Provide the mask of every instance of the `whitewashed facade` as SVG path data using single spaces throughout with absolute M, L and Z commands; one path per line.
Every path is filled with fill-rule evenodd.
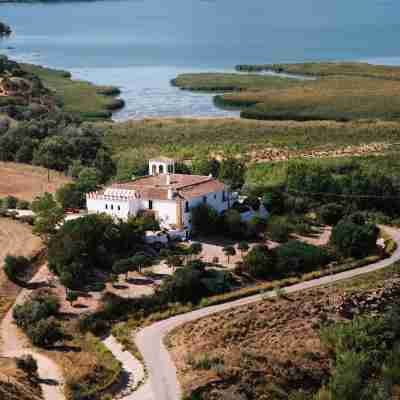
M 125 220 L 131 216 L 135 216 L 144 211 L 153 213 L 163 228 L 191 231 L 191 209 L 203 203 L 208 205 L 220 213 L 230 207 L 231 194 L 226 186 L 210 176 L 201 176 L 172 173 L 175 169 L 175 164 L 173 160 L 162 158 L 149 161 L 149 176 L 125 182 L 112 185 L 101 192 L 89 193 L 87 197 L 87 208 L 89 213 L 105 213 L 114 217 Z

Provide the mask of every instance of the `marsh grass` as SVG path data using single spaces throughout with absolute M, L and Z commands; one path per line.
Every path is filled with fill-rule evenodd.
M 242 66 L 237 69 L 253 72 L 266 69 L 300 75 L 314 75 L 320 78 L 315 80 L 288 79 L 283 77 L 269 76 L 251 73 L 247 74 L 185 74 L 178 76 L 173 83 L 180 88 L 191 90 L 218 91 L 229 92 L 215 97 L 215 104 L 223 108 L 235 108 L 244 109 L 240 115 L 244 118 L 266 120 L 295 120 L 299 121 L 318 120 L 324 120 L 347 121 L 372 118 L 387 120 L 400 120 L 400 68 L 394 67 L 372 66 L 368 64 L 346 63 L 311 63 L 307 64 L 293 64 L 254 66 Z
M 236 66 L 236 70 L 246 72 L 258 72 L 270 70 L 280 73 L 281 72 L 298 75 L 325 76 L 340 75 L 377 78 L 381 79 L 400 80 L 400 68 L 393 66 L 374 65 L 366 63 L 348 62 L 320 62 L 309 62 L 311 63 L 288 64 L 271 64 L 249 65 L 240 65 Z
M 105 141 L 112 148 L 118 167 L 118 177 L 130 178 L 134 167 L 148 159 L 161 154 L 183 159 L 221 154 L 226 155 L 241 155 L 270 148 L 283 148 L 295 150 L 334 149 L 377 142 L 396 143 L 400 142 L 400 123 L 385 121 L 367 121 L 344 123 L 329 121 L 305 122 L 283 121 L 256 121 L 241 119 L 147 119 L 139 121 L 129 121 L 117 124 L 105 123 L 100 124 L 105 130 Z

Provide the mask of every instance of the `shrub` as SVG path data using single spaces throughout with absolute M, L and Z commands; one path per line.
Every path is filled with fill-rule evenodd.
M 243 266 L 248 272 L 252 277 L 260 279 L 265 279 L 271 276 L 275 273 L 275 259 L 274 255 L 268 248 L 264 246 L 259 245 L 252 248 L 244 258 L 243 262 Z M 241 266 L 239 266 L 239 272 L 241 272 Z
M 265 232 L 265 231 L 267 224 L 267 220 L 258 216 L 254 215 L 247 224 L 248 232 L 248 236 L 253 237 L 258 237 L 261 233 Z
M 9 279 L 13 282 L 18 283 L 20 279 L 31 265 L 31 263 L 29 259 L 23 256 L 17 256 L 17 257 L 10 255 L 6 255 L 4 262 L 4 269 L 5 273 Z
M 69 290 L 67 293 L 66 298 L 67 301 L 71 303 L 69 304 L 72 306 L 74 302 L 78 300 L 79 297 L 77 292 Z
M 291 225 L 290 224 L 283 221 L 277 222 L 271 222 L 267 224 L 266 232 L 266 236 L 271 240 L 278 242 L 287 242 L 289 239 L 293 229 Z
M 263 195 L 262 202 L 264 206 L 270 213 L 277 214 L 281 214 L 284 212 L 285 208 L 285 197 L 282 188 L 275 188 L 277 189 L 272 189 Z
M 129 273 L 133 268 L 133 264 L 131 260 L 132 259 L 121 259 L 123 260 L 118 260 L 118 261 L 114 263 L 112 269 L 113 273 L 118 274 L 116 275 L 122 274 L 126 274 L 126 279 L 128 279 L 128 275 Z
M 28 201 L 22 200 L 18 200 L 16 207 L 17 209 L 22 210 L 28 210 L 30 207 L 30 203 Z
M 60 307 L 58 299 L 48 291 L 42 290 L 28 299 L 24 304 L 15 306 L 13 310 L 13 316 L 15 321 L 18 326 L 26 330 L 31 326 L 36 324 L 39 321 L 48 318 L 57 314 Z
M 108 322 L 103 319 L 97 315 L 95 314 L 89 314 L 91 315 L 86 315 L 82 316 L 79 320 L 79 330 L 83 333 L 91 332 L 96 335 L 100 335 L 105 333 L 108 330 L 109 326 Z
M 238 247 L 239 252 L 240 250 L 242 257 L 244 252 L 245 253 L 248 252 L 249 248 L 250 248 L 248 243 L 244 241 L 240 241 L 242 242 L 239 242 Z
M 315 246 L 298 241 L 292 240 L 276 249 L 275 251 L 277 258 L 276 266 L 279 273 L 285 275 L 298 274 L 312 270 L 327 264 L 331 258 L 328 252 L 325 248 Z
M 8 196 L 4 199 L 3 204 L 4 208 L 9 209 L 16 209 L 17 207 L 18 200 L 16 197 L 12 196 Z
M 32 215 L 23 215 L 25 216 L 21 216 L 17 219 L 22 223 L 25 223 L 31 226 L 33 226 L 35 222 L 35 217 Z
M 250 207 L 255 211 L 257 211 L 260 209 L 261 203 L 261 202 L 257 196 L 250 195 L 244 200 L 244 204 Z
M 38 369 L 37 361 L 30 355 L 25 355 L 21 357 L 16 359 L 17 368 L 18 368 L 27 373 L 30 377 L 36 374 Z
M 321 206 L 318 211 L 318 215 L 320 222 L 326 225 L 331 225 L 333 226 L 337 224 L 343 217 L 345 213 L 345 211 L 344 207 L 340 204 L 334 203 L 328 203 L 328 204 Z
M 45 347 L 53 345 L 62 339 L 64 335 L 59 323 L 55 319 L 54 317 L 51 317 L 47 319 L 42 319 L 27 328 L 27 334 L 30 338 L 34 346 Z
M 192 225 L 194 233 L 199 234 L 214 234 L 218 232 L 218 224 L 219 218 L 217 212 L 212 208 L 205 204 L 201 204 L 191 210 Z
M 332 232 L 331 241 L 341 255 L 359 258 L 365 257 L 376 250 L 376 244 L 379 234 L 379 228 L 375 225 L 366 223 L 364 218 L 361 214 L 357 213 L 345 218 L 344 218 L 333 228 Z
M 241 221 L 240 213 L 236 210 L 232 209 L 228 209 L 224 214 L 223 220 L 224 222 L 224 228 L 225 232 L 228 236 L 235 237 L 241 237 L 243 233 L 243 225 Z
M 63 338 L 63 332 L 54 317 L 58 312 L 60 305 L 57 298 L 54 296 L 47 290 L 42 290 L 30 297 L 24 304 L 15 306 L 13 310 L 13 316 L 16 324 L 24 330 L 35 346 L 50 346 Z
M 197 268 L 192 268 L 190 265 L 184 268 L 179 269 L 170 277 L 166 278 L 159 289 L 158 295 L 163 302 L 168 303 L 173 302 L 190 303 L 197 303 L 206 293 L 205 288 L 201 281 L 202 271 Z
M 230 261 L 230 257 L 236 255 L 236 251 L 233 245 L 228 245 L 224 247 L 223 250 L 224 253 L 227 258 L 227 259 L 228 265 Z

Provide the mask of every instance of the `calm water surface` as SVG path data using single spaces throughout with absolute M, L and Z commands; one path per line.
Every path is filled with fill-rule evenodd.
M 94 2 L 61 2 L 53 4 L 0 4 L 0 18 L 14 27 L 15 33 L 10 39 L 0 41 L 0 51 L 18 59 L 71 70 L 74 76 L 103 84 L 116 84 L 122 88 L 127 107 L 116 115 L 118 119 L 179 115 L 204 116 L 235 115 L 237 114 L 214 108 L 211 95 L 182 92 L 169 86 L 169 80 L 182 72 L 217 71 L 230 71 L 238 63 L 297 62 L 309 60 L 364 60 L 387 64 L 400 64 L 400 49 L 398 45 L 400 34 L 400 2 L 395 0 L 282 0 L 278 1 L 264 0 L 239 1 L 223 0 L 107 0 Z

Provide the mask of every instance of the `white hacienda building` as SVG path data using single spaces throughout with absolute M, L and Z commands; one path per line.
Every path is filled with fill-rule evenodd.
M 229 208 L 231 199 L 231 194 L 226 185 L 209 176 L 204 176 L 181 174 L 175 174 L 175 160 L 160 158 L 149 161 L 149 175 L 141 178 L 126 182 L 113 184 L 100 192 L 88 193 L 87 198 L 87 208 L 89 213 L 106 213 L 115 217 L 126 220 L 130 216 L 134 216 L 143 211 L 154 213 L 162 228 L 191 231 L 191 209 L 202 203 L 207 204 L 219 213 Z

